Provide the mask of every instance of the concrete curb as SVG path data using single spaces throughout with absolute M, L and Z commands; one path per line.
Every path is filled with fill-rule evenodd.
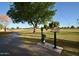
M 55 46 L 49 43 L 41 44 L 43 43 L 37 43 L 37 46 L 38 44 L 41 48 L 42 47 L 46 49 L 50 49 L 48 50 L 54 51 L 60 55 L 62 52 L 63 48 L 58 46 L 56 47 L 58 48 L 52 48 Z

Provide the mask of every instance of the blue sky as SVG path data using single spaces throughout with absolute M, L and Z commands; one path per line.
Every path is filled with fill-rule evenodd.
M 57 9 L 56 15 L 51 19 L 54 20 L 61 22 L 60 23 L 61 28 L 63 26 L 71 26 L 72 25 L 77 26 L 77 22 L 76 19 L 79 18 L 79 3 L 77 2 L 57 2 L 55 5 L 55 9 Z M 6 2 L 0 2 L 0 15 L 6 15 L 6 14 L 10 7 L 10 3 Z M 27 23 L 21 24 L 23 23 L 13 24 L 11 21 L 8 26 L 9 28 L 14 27 L 16 28 L 18 26 L 24 28 L 33 27 L 27 24 L 29 23 Z
M 75 2 L 71 3 L 73 2 L 69 3 L 68 2 L 62 3 L 63 2 L 59 3 L 56 3 L 55 9 L 56 8 L 57 9 L 56 16 L 55 14 L 54 19 L 60 22 L 60 26 L 69 26 L 73 25 L 77 26 L 78 25 L 76 19 L 79 18 L 79 3 Z

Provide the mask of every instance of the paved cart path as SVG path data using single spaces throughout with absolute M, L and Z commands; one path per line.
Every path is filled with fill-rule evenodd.
M 32 55 L 36 56 L 34 55 L 39 56 L 50 56 L 59 55 L 57 52 L 46 49 L 37 45 L 34 45 L 30 44 L 32 42 L 28 41 L 25 42 L 29 44 L 28 45 L 26 44 L 26 46 L 20 39 L 20 38 L 17 33 L 10 33 L 8 34 L 6 35 L 8 36 L 4 36 L 0 37 L 0 55 L 5 56 L 3 55 L 7 56 L 11 56 L 9 55 L 16 56 L 34 56 Z

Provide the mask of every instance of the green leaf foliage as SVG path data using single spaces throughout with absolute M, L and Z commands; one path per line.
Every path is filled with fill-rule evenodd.
M 21 23 L 28 22 L 28 24 L 33 25 L 34 27 L 38 27 L 36 26 L 40 24 L 45 24 L 45 21 L 51 21 L 49 20 L 53 17 L 52 16 L 56 15 L 55 14 L 56 9 L 55 11 L 54 8 L 55 3 L 53 2 L 15 2 L 10 5 L 10 9 L 7 13 L 8 16 L 12 18 L 13 22 L 16 23 L 23 22 Z
M 52 28 L 59 27 L 59 22 L 57 21 L 51 21 L 53 22 L 49 23 L 49 28 Z

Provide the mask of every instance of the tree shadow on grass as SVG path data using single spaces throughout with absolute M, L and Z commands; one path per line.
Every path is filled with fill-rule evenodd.
M 65 46 L 75 48 L 77 48 L 78 50 L 79 46 L 79 42 L 66 40 L 62 39 L 57 39 L 57 45 L 64 47 Z M 53 42 L 54 38 L 50 38 L 52 39 L 46 40 L 46 41 L 53 44 Z
M 74 48 L 78 49 L 79 47 L 79 42 L 66 40 L 62 39 L 57 39 L 57 45 L 64 47 L 65 46 Z M 40 42 L 40 39 L 38 38 L 34 38 L 28 37 L 30 38 L 24 37 L 20 37 L 23 41 L 27 41 L 36 42 L 34 43 Z M 52 38 L 50 39 L 46 39 L 46 42 L 48 42 L 52 44 L 53 44 L 53 40 L 55 39 Z
M 66 40 L 62 39 L 57 39 L 57 45 L 63 47 L 64 49 L 62 53 L 62 55 L 79 55 L 79 42 Z M 46 41 L 53 44 L 53 38 L 50 39 L 52 40 L 48 40 Z
M 41 41 L 39 40 L 41 39 L 33 38 L 32 38 L 20 37 L 23 42 L 28 41 L 32 42 L 29 44 L 36 44 Z M 28 43 L 27 42 L 27 44 L 28 44 Z
M 64 49 L 62 53 L 62 55 L 79 55 L 79 42 L 66 40 L 62 39 L 57 39 L 57 45 L 63 47 Z M 30 38 L 23 37 L 19 37 L 23 40 L 21 41 L 24 41 L 24 44 L 27 44 L 25 45 L 29 44 L 34 45 L 32 44 L 36 44 L 41 41 L 39 40 L 41 39 L 34 38 L 28 37 Z M 46 39 L 46 42 L 53 44 L 53 38 L 49 39 Z M 25 43 L 25 40 L 26 41 L 30 41 L 32 43 Z

